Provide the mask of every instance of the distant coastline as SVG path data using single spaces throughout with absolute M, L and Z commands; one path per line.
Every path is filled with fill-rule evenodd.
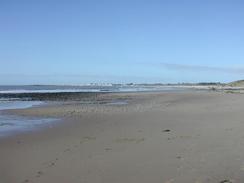
M 28 101 L 32 100 L 39 101 L 52 100 L 50 101 L 63 100 L 84 100 L 96 97 L 103 93 L 143 92 L 166 91 L 194 90 L 224 91 L 230 93 L 244 93 L 244 80 L 229 83 L 211 82 L 189 83 L 171 83 L 165 84 L 161 83 L 147 84 L 136 84 L 132 83 L 124 84 L 113 84 L 109 83 L 101 84 L 91 83 L 93 84 L 79 85 L 17 85 L 0 85 L 0 101 L 9 100 L 21 100 Z

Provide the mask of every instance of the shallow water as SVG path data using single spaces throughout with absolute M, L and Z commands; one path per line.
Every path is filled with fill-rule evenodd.
M 57 119 L 47 118 L 32 118 L 19 116 L 15 115 L 11 115 L 1 114 L 1 110 L 12 109 L 20 109 L 27 108 L 42 104 L 42 102 L 38 101 L 2 101 L 4 100 L 0 101 L 0 137 L 8 136 L 14 134 L 23 132 L 36 130 L 46 126 L 52 126 L 53 122 L 58 120 Z
M 57 120 L 56 119 L 46 118 L 30 118 L 13 115 L 0 115 L 0 137 L 2 137 L 12 135 L 18 133 L 30 131 L 37 130 L 43 127 L 52 127 L 53 122 Z
M 2 100 L 4 99 L 0 100 L 0 110 L 13 109 L 21 109 L 28 108 L 33 106 L 40 105 L 43 103 L 39 101 L 18 101 Z

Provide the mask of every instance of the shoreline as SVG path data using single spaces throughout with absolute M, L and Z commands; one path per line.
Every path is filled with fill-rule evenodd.
M 0 99 L 3 101 L 8 100 L 19 101 L 85 101 L 94 100 L 92 101 L 98 100 L 101 96 L 121 94 L 144 93 L 158 93 L 181 92 L 186 92 L 207 91 L 205 92 L 212 91 L 218 92 L 235 93 L 244 93 L 244 87 L 233 86 L 225 85 L 168 85 L 164 86 L 157 86 L 160 88 L 155 87 L 147 90 L 123 91 L 81 91 L 62 91 L 62 90 L 58 92 L 54 90 L 46 91 L 48 90 L 28 90 L 19 92 L 17 91 L 10 91 L 0 92 Z

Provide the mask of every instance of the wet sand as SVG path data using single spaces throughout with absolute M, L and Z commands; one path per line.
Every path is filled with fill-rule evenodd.
M 150 182 L 157 183 L 217 183 L 244 182 L 244 95 L 218 92 L 189 92 L 161 93 L 141 93 L 111 94 L 103 95 L 101 99 L 126 100 L 128 105 L 102 105 L 101 103 L 85 104 L 76 101 L 50 104 L 51 105 L 25 109 L 8 111 L 6 112 L 25 116 L 56 117 L 61 118 L 61 122 L 36 132 L 22 134 L 0 139 L 0 182 L 7 183 L 105 183 L 146 183 Z

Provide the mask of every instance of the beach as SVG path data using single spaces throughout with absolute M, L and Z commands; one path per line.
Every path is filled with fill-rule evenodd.
M 244 94 L 209 91 L 183 91 L 169 92 L 143 92 L 109 93 L 94 95 L 88 100 L 66 100 L 50 102 L 48 104 L 25 109 L 4 110 L 4 114 L 11 114 L 27 117 L 59 118 L 59 122 L 54 123 L 35 131 L 17 134 L 0 139 L 0 183 L 7 183 L 126 183 L 240 183 L 244 182 L 244 120 L 243 116 L 244 100 Z

